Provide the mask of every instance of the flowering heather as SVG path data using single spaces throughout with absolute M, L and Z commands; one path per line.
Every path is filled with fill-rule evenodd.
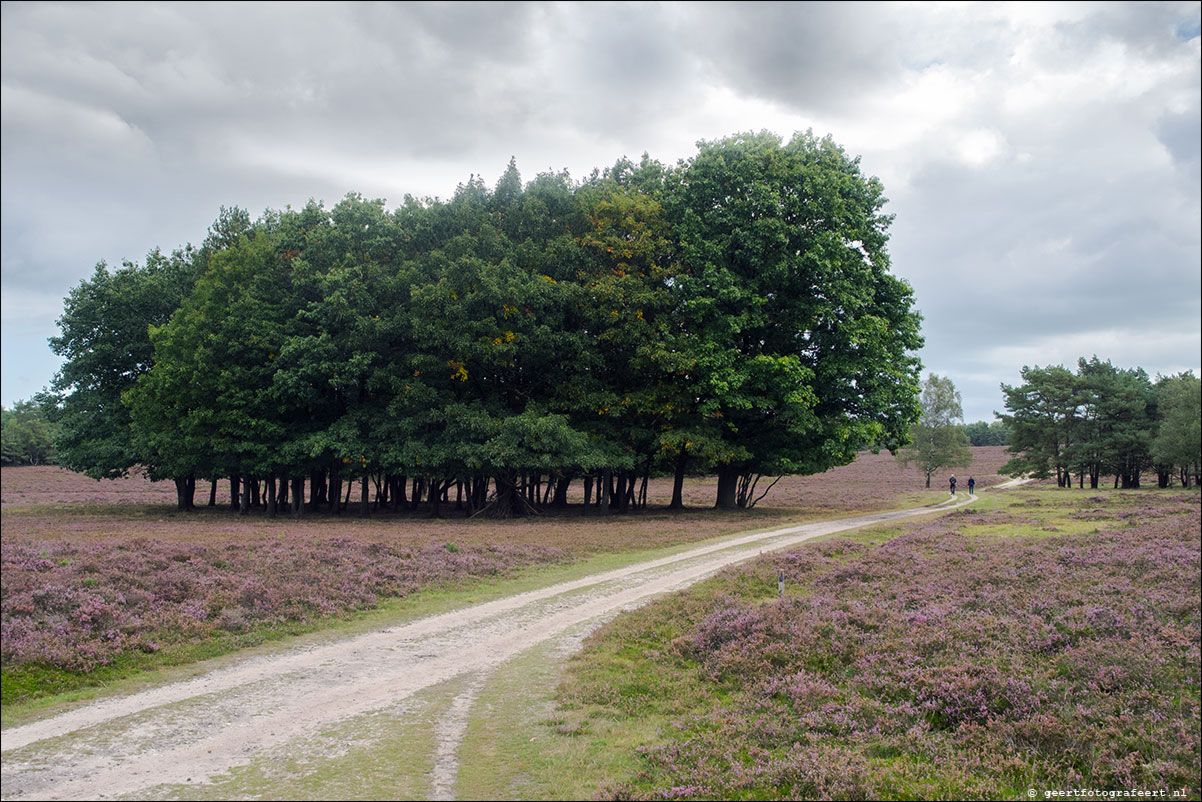
M 971 534 L 973 522 L 995 527 L 1006 511 L 944 516 L 877 546 L 841 540 L 823 542 L 728 571 L 710 584 L 616 621 L 592 643 L 624 643 L 622 654 L 643 656 L 617 674 L 585 674 L 566 688 L 568 700 L 618 719 L 658 712 L 669 722 L 658 741 L 640 749 L 643 769 L 631 782 L 602 788 L 602 796 L 646 798 L 1026 798 L 1027 789 L 1181 790 L 1197 800 L 1200 765 L 1200 523 L 1198 495 L 1131 492 L 1102 499 L 1077 497 L 1081 511 L 1110 509 L 1109 528 L 1081 535 L 1006 537 Z M 775 599 L 776 576 L 784 575 L 787 592 Z M 1049 505 L 1065 498 L 1054 488 L 1046 491 Z M 663 648 L 664 632 L 676 632 L 671 648 Z
M 97 481 L 50 466 L 2 468 L 3 581 L 0 605 L 3 668 L 46 666 L 84 674 L 130 651 L 148 652 L 260 626 L 304 622 L 371 606 L 381 598 L 405 595 L 435 583 L 501 574 L 521 566 L 576 559 L 601 551 L 622 551 L 694 541 L 808 515 L 894 506 L 897 493 L 921 488 L 921 476 L 914 469 L 900 470 L 889 455 L 862 454 L 854 464 L 812 477 L 786 477 L 754 511 L 718 513 L 704 508 L 676 514 L 655 511 L 629 516 L 552 515 L 532 520 L 489 521 L 454 518 L 435 520 L 404 514 L 266 520 L 260 512 L 243 517 L 228 511 L 229 482 L 219 483 L 218 507 L 177 514 L 173 486 L 136 476 L 116 481 Z M 976 449 L 981 487 L 1002 479 L 993 474 L 1005 460 L 1004 449 Z M 696 507 L 710 507 L 714 498 L 713 480 L 689 480 L 688 501 Z M 671 479 L 651 482 L 652 505 L 666 506 L 671 494 Z M 202 483 L 196 499 L 203 506 L 209 487 Z
M 500 576 L 518 567 L 567 559 L 563 550 L 533 546 L 484 546 L 414 545 L 344 537 L 264 537 L 188 542 L 119 537 L 97 542 L 4 540 L 0 550 L 4 576 L 2 601 L 3 663 L 6 667 L 32 663 L 86 672 L 128 650 L 154 651 L 165 645 L 198 640 L 223 632 L 238 632 L 257 625 L 308 621 L 372 606 L 382 597 L 399 597 L 442 582 Z

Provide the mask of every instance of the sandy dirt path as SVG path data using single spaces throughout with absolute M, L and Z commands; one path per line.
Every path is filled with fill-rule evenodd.
M 436 743 L 424 786 L 430 798 L 453 799 L 456 746 L 463 733 L 473 700 L 496 668 L 530 648 L 573 631 L 585 631 L 658 595 L 681 589 L 729 565 L 823 535 L 936 511 L 930 507 L 780 528 L 732 537 L 661 558 L 337 641 L 249 658 L 194 678 L 95 703 L 2 732 L 2 795 L 4 799 L 90 799 L 128 797 L 167 798 L 187 789 L 189 796 L 205 796 L 205 788 L 265 755 L 288 755 L 344 747 L 348 737 L 361 749 L 385 738 L 386 726 L 368 726 L 356 722 L 386 722 L 412 708 L 418 695 L 439 684 L 460 681 L 452 701 L 427 724 Z M 972 500 L 964 495 L 937 507 L 946 511 Z M 263 787 L 264 798 L 279 796 Z

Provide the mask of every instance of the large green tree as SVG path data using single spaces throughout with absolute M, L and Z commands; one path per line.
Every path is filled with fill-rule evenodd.
M 120 398 L 154 363 L 154 350 L 149 333 L 151 327 L 165 324 L 190 289 L 206 255 L 188 247 L 167 257 L 157 250 L 150 253 L 143 265 L 128 262 L 114 271 L 103 263 L 97 265 L 90 279 L 82 281 L 68 294 L 58 325 L 62 334 L 49 340 L 52 351 L 65 360 L 51 382 L 50 390 L 39 397 L 49 419 L 59 426 L 55 444 L 61 465 L 96 478 L 119 478 L 144 461 L 130 432 L 130 416 Z
M 897 453 L 898 462 L 903 465 L 915 464 L 924 472 L 926 488 L 930 489 L 932 474 L 944 468 L 970 466 L 973 460 L 969 439 L 960 424 L 963 416 L 961 397 L 950 378 L 942 377 L 931 373 L 924 382 L 920 405 L 921 410 L 919 419 L 910 429 L 910 444 Z
M 1091 360 L 1080 359 L 1076 378 L 1077 394 L 1076 432 L 1073 443 L 1066 453 L 1070 463 L 1078 471 L 1082 486 L 1086 475 L 1090 477 L 1091 488 L 1096 488 L 1103 473 L 1114 475 L 1117 483 L 1126 488 L 1140 487 L 1141 472 L 1151 465 L 1150 453 L 1153 430 L 1154 392 L 1146 373 L 1141 369 L 1123 370 L 1094 356 Z
M 1016 455 L 1001 470 L 1013 476 L 1027 475 L 1040 479 L 1055 476 L 1059 486 L 1067 486 L 1071 480 L 1070 450 L 1076 441 L 1078 422 L 1078 392 L 1077 381 L 1072 372 L 1060 365 L 1045 368 L 1025 366 L 1021 369 L 1022 385 L 1001 385 L 1008 414 L 998 414 L 999 419 L 1012 431 L 1012 441 L 1008 451 Z
M 1202 380 L 1188 372 L 1163 378 L 1156 383 L 1159 423 L 1151 448 L 1155 463 L 1167 467 L 1162 472 L 1161 485 L 1167 487 L 1170 471 L 1175 470 L 1182 485 L 1188 487 L 1192 478 L 1195 482 L 1202 466 Z
M 150 336 L 154 349 L 154 364 L 124 396 L 132 415 L 133 441 L 152 478 L 194 479 L 204 475 L 225 475 L 241 478 L 275 476 L 288 470 L 282 459 L 282 445 L 290 434 L 281 423 L 281 401 L 274 386 L 275 362 L 295 313 L 295 301 L 290 289 L 288 266 L 279 257 L 268 234 L 260 232 L 243 237 L 213 256 L 207 270 L 169 322 L 151 329 Z M 184 487 L 179 504 L 186 509 L 192 502 Z M 244 493 L 241 505 L 244 511 L 249 500 Z
M 912 353 L 922 344 L 911 288 L 888 272 L 887 230 L 892 217 L 881 212 L 886 201 L 879 181 L 862 176 L 858 163 L 831 140 L 800 133 L 787 143 L 767 132 L 699 143 L 699 153 L 683 167 L 666 204 L 678 239 L 679 268 L 670 285 L 676 293 L 676 335 L 669 345 L 685 355 L 695 415 L 712 425 L 722 444 L 714 456 L 719 479 L 717 507 L 749 505 L 755 476 L 765 473 L 812 473 L 850 462 L 859 448 L 900 446 L 917 414 L 919 362 Z

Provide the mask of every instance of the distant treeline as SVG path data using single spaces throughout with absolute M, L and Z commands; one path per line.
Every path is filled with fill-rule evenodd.
M 999 416 L 1012 433 L 1011 451 L 1019 455 L 1002 469 L 1014 475 L 1027 474 L 1041 479 L 1055 476 L 1060 487 L 1071 486 L 1074 476 L 1082 488 L 1087 479 L 1091 488 L 1098 488 L 1101 476 L 1113 476 L 1115 487 L 1140 488 L 1142 472 L 1155 471 L 1159 487 L 1167 487 L 1175 475 L 1184 487 L 1196 482 L 1202 462 L 1202 381 L 1190 371 L 1152 381 L 1142 368 L 1120 369 L 1095 357 L 1079 360 L 1076 374 L 1063 366 L 1022 368 L 1023 385 L 1002 387 L 1008 414 Z
M 989 423 L 979 421 L 961 427 L 972 446 L 993 446 L 1010 445 L 1011 439 L 1011 430 L 1003 421 L 996 421 Z
M 17 401 L 11 410 L 4 408 L 0 414 L 0 465 L 34 465 L 53 464 L 56 460 L 53 444 L 55 427 L 50 423 L 41 407 L 33 401 Z
M 586 502 L 608 512 L 643 506 L 650 475 L 676 476 L 675 506 L 687 472 L 718 474 L 717 507 L 750 507 L 761 474 L 812 473 L 850 462 L 858 449 L 900 446 L 917 414 L 920 326 L 910 286 L 890 274 L 882 187 L 830 140 L 800 133 L 787 143 L 765 132 L 702 143 L 693 159 L 669 168 L 645 156 L 638 165 L 624 159 L 580 182 L 549 172 L 524 185 L 513 162 L 491 190 L 474 177 L 445 201 L 407 197 L 396 210 L 352 194 L 329 210 L 312 201 L 302 209 L 269 210 L 254 222 L 242 209 L 223 210 L 202 244 L 111 270 L 103 264 L 68 295 L 52 349 L 66 361 L 41 403 L 60 430 L 56 445 L 61 465 L 97 477 L 116 477 L 139 465 L 154 479 L 175 480 L 181 509 L 192 507 L 196 480 L 230 478 L 243 506 L 342 509 L 357 482 L 359 505 L 440 510 L 444 504 L 509 516 L 565 502 L 571 482 L 583 482 Z

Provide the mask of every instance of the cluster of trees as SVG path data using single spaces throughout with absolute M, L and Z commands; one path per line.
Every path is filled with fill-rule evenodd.
M 0 426 L 0 462 L 4 465 L 38 465 L 54 463 L 56 458 L 53 445 L 54 427 L 47 419 L 40 405 L 32 401 L 17 401 L 12 408 L 0 411 L 2 422 Z
M 1003 421 L 995 421 L 991 423 L 979 421 L 964 426 L 964 433 L 973 447 L 986 446 L 994 446 L 1011 445 L 1011 433 L 1008 426 Z
M 1021 386 L 1002 385 L 1007 413 L 998 417 L 1013 431 L 1010 450 L 1018 455 L 1002 469 L 1012 475 L 1029 474 L 1039 479 L 1055 476 L 1060 487 L 1071 486 L 1075 474 L 1081 488 L 1087 478 L 1091 488 L 1098 488 L 1100 477 L 1113 475 L 1115 487 L 1138 488 L 1143 471 L 1156 471 L 1159 487 L 1168 487 L 1175 474 L 1183 486 L 1196 482 L 1202 460 L 1202 380 L 1188 372 L 1151 381 L 1143 369 L 1120 369 L 1095 357 L 1089 360 L 1079 359 L 1076 374 L 1063 366 L 1023 367 Z
M 329 210 L 318 204 L 267 212 L 254 222 L 244 211 L 223 209 L 203 243 L 112 270 L 103 264 L 68 295 L 52 347 L 66 362 L 41 402 L 61 430 L 56 442 L 61 465 L 97 477 L 117 477 L 140 465 L 152 479 L 174 479 L 181 508 L 191 508 L 197 480 L 229 477 L 244 510 L 259 500 L 271 515 L 281 506 L 340 509 L 356 481 L 364 512 L 373 487 L 377 504 L 394 507 L 449 504 L 510 515 L 564 502 L 571 481 L 582 480 L 587 502 L 609 511 L 644 505 L 648 476 L 675 474 L 677 494 L 686 471 L 718 473 L 717 507 L 750 507 L 759 475 L 816 472 L 851 461 L 857 449 L 901 446 L 917 413 L 920 325 L 909 285 L 890 274 L 882 187 L 829 139 L 801 133 L 788 142 L 763 132 L 701 143 L 695 157 L 670 168 L 644 156 L 575 182 L 566 174 L 544 173 L 524 186 L 513 162 L 491 190 L 474 177 L 445 202 L 410 198 L 390 213 L 383 202 L 351 195 Z

